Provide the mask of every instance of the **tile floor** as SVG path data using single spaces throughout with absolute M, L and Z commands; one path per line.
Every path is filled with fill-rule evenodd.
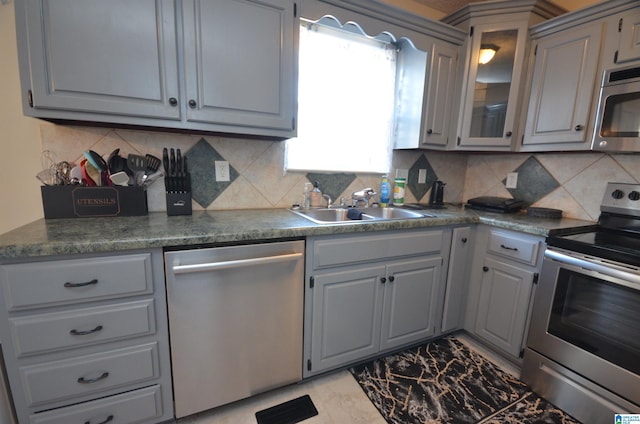
M 343 370 L 269 392 L 208 411 L 178 420 L 177 424 L 256 424 L 255 412 L 262 410 L 309 393 L 319 414 L 303 422 L 307 424 L 385 424 L 386 422 L 366 396 L 348 370 Z M 519 371 L 513 364 L 488 350 L 465 334 L 457 334 L 458 339 L 490 360 L 507 372 L 518 375 Z

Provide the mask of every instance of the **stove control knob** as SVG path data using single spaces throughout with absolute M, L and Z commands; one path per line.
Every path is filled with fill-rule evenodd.
M 613 191 L 611 195 L 614 199 L 621 199 L 623 196 L 624 198 L 624 192 L 621 190 L 617 189 Z
M 640 199 L 640 193 L 637 191 L 631 191 L 628 196 L 629 199 L 633 201 L 636 201 Z

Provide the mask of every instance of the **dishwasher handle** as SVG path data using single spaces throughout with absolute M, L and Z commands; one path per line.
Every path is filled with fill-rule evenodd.
M 299 252 L 297 253 L 285 254 L 274 256 L 261 257 L 217 262 L 203 263 L 184 265 L 175 264 L 172 269 L 174 274 L 183 274 L 225 269 L 238 268 L 247 266 L 267 264 L 297 260 L 303 257 L 303 253 Z

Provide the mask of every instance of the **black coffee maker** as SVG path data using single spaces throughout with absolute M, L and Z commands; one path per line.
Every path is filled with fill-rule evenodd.
M 433 184 L 431 189 L 429 201 L 429 205 L 443 205 L 444 186 L 447 185 L 440 180 L 436 180 Z

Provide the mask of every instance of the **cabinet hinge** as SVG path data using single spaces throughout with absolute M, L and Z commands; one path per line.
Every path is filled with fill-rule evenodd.
M 29 89 L 27 93 L 27 99 L 29 107 L 33 108 L 34 106 L 33 98 L 33 94 L 31 89 Z
M 309 281 L 310 289 L 313 289 L 314 287 L 315 282 L 314 280 L 314 276 L 310 276 Z
M 621 32 L 622 30 L 623 22 L 623 18 L 621 18 L 619 19 L 618 28 L 618 32 Z
M 474 32 L 474 28 L 475 27 L 471 26 L 469 32 L 469 36 L 472 37 L 473 37 Z
M 311 359 L 308 359 L 307 362 L 307 370 L 310 371 L 312 370 L 312 363 Z
M 519 358 L 523 358 L 525 350 L 523 349 L 522 348 L 519 354 Z
M 533 284 L 538 284 L 539 277 L 539 273 L 534 273 L 533 280 Z
M 295 130 L 296 130 L 296 119 L 294 116 L 292 119 L 292 129 Z
M 297 3 L 294 3 L 293 8 L 293 10 L 294 18 L 298 17 L 297 16 Z
M 617 63 L 618 59 L 618 51 L 616 50 L 614 54 L 614 63 Z

